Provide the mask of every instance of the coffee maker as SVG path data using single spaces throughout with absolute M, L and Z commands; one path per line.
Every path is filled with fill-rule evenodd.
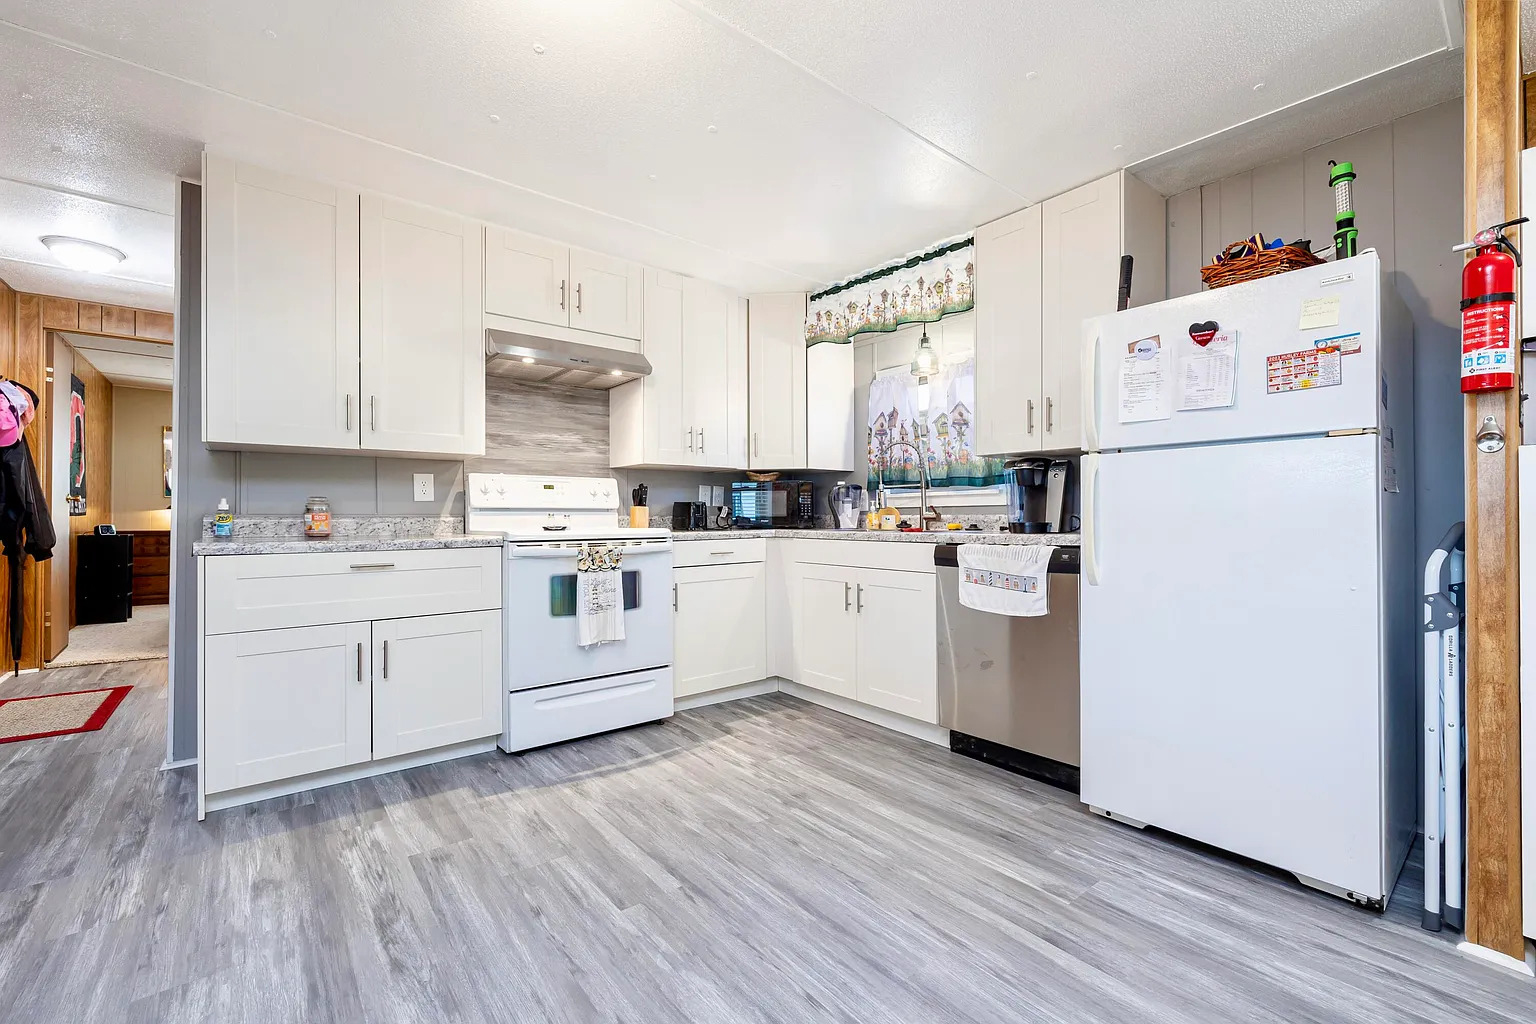
M 1014 533 L 1057 533 L 1063 530 L 1069 464 L 1068 460 L 1033 458 L 1013 461 L 1005 466 L 1008 495 L 1008 530 Z

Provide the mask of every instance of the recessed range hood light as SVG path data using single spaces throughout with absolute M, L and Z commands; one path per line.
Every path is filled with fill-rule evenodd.
M 486 329 L 486 373 L 533 383 L 546 383 L 606 390 L 650 374 L 652 369 L 648 361 L 640 354 L 506 330 Z

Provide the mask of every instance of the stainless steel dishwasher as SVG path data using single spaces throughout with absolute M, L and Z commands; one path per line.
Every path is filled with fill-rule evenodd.
M 942 544 L 935 547 L 939 704 L 939 724 L 951 730 L 951 749 L 1078 792 L 1080 751 L 1078 619 L 1079 547 L 1059 547 L 1051 557 L 1048 581 L 1049 612 L 1046 616 L 1018 617 L 976 611 L 959 604 L 957 544 Z

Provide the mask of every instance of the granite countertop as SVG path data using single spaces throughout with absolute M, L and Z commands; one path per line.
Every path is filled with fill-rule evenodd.
M 200 556 L 342 552 L 391 551 L 454 548 L 499 547 L 505 543 L 502 534 L 455 534 L 434 536 L 357 536 L 320 540 L 280 537 L 256 537 L 224 539 L 206 538 L 193 543 L 193 555 Z
M 727 536 L 899 543 L 972 543 L 1072 546 L 1081 545 L 1080 533 L 1038 534 L 1014 534 L 995 530 L 967 531 L 931 531 L 924 533 L 909 533 L 898 531 L 838 530 L 827 529 L 745 529 L 739 530 L 689 531 L 673 532 L 673 542 L 717 540 Z

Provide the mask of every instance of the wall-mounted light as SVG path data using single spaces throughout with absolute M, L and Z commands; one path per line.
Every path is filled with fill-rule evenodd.
M 58 261 L 71 269 L 93 273 L 103 273 L 112 269 L 126 259 L 125 253 L 113 247 L 79 238 L 57 235 L 46 235 L 39 239 Z

